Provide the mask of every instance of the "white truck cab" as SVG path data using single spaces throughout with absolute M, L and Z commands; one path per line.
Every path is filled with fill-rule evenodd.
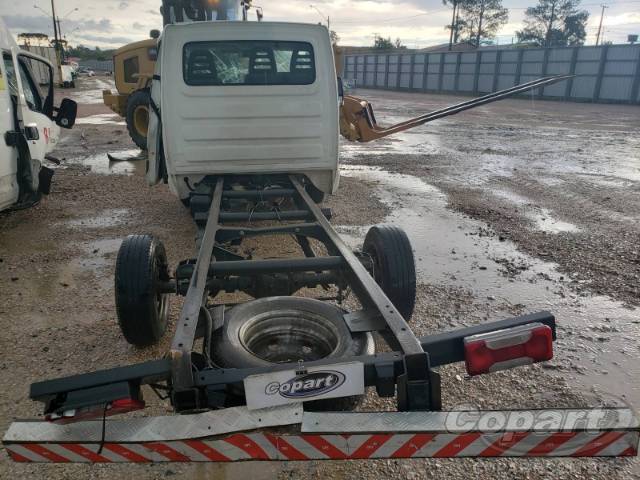
M 52 171 L 42 166 L 46 156 L 56 147 L 60 134 L 60 127 L 71 128 L 75 121 L 77 106 L 72 100 L 64 99 L 59 109 L 54 107 L 53 67 L 46 59 L 20 49 L 0 18 L 0 51 L 2 58 L 0 67 L 0 130 L 0 211 L 16 205 L 27 206 L 35 203 L 42 193 L 48 193 Z M 34 75 L 36 64 L 40 72 L 48 72 L 48 76 Z
M 319 25 L 269 22 L 196 22 L 166 25 L 160 41 L 160 49 L 151 94 L 152 100 L 148 141 L 149 161 L 147 179 L 150 184 L 158 183 L 164 178 L 181 200 L 188 198 L 190 188 L 206 176 L 287 173 L 302 173 L 321 192 L 332 194 L 338 186 L 339 99 L 332 47 L 327 28 Z

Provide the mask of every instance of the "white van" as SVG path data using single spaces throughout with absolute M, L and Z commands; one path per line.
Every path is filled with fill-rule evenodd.
M 166 179 L 174 192 L 183 200 L 187 199 L 191 188 L 206 176 L 227 174 L 240 175 L 294 173 L 304 174 L 320 195 L 334 192 L 338 184 L 339 99 L 333 53 L 328 30 L 321 25 L 269 22 L 199 22 L 167 25 L 162 35 L 151 95 L 152 99 L 148 143 L 149 160 L 147 180 L 151 185 Z
M 19 48 L 0 18 L 0 48 L 2 56 L 0 68 L 0 133 L 3 137 L 0 141 L 0 211 L 12 207 L 24 207 L 32 205 L 38 201 L 42 193 L 48 193 L 52 174 L 43 164 L 48 154 L 56 147 L 60 132 L 59 127 L 71 128 L 75 121 L 77 106 L 72 100 L 64 99 L 59 108 L 54 107 L 54 86 L 52 65 L 43 58 Z M 34 70 L 39 70 L 39 76 L 34 75 Z

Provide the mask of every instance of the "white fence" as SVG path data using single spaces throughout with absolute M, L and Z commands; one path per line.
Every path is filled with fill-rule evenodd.
M 401 53 L 375 53 L 349 54 L 345 56 L 344 79 L 354 80 L 359 87 L 444 93 L 483 94 L 506 88 L 547 75 L 558 74 L 572 74 L 576 76 L 570 80 L 536 90 L 535 95 L 539 98 L 549 98 L 573 101 L 640 104 L 640 44 L 547 48 L 518 48 L 499 50 L 483 50 L 468 52 Z

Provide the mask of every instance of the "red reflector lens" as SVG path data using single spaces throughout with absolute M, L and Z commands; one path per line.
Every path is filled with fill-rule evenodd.
M 470 375 L 478 375 L 548 360 L 553 357 L 553 335 L 550 327 L 539 322 L 527 325 L 473 336 L 465 338 L 465 359 L 467 370 Z
M 99 418 L 126 413 L 133 411 L 140 410 L 145 408 L 145 402 L 142 400 L 137 400 L 130 398 L 121 399 L 115 400 L 108 404 L 106 410 L 104 405 L 98 405 L 69 410 L 66 411 L 61 414 L 49 414 L 45 415 L 45 420 L 61 424 L 71 423 Z

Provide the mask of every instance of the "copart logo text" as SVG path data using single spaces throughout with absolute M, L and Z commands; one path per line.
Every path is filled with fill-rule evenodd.
M 286 398 L 304 398 L 318 396 L 333 391 L 345 383 L 346 378 L 344 374 L 337 371 L 328 370 L 326 371 L 318 371 L 297 376 L 289 381 L 282 383 L 276 382 L 272 382 L 267 385 L 264 392 L 268 395 L 274 395 L 278 394 Z

